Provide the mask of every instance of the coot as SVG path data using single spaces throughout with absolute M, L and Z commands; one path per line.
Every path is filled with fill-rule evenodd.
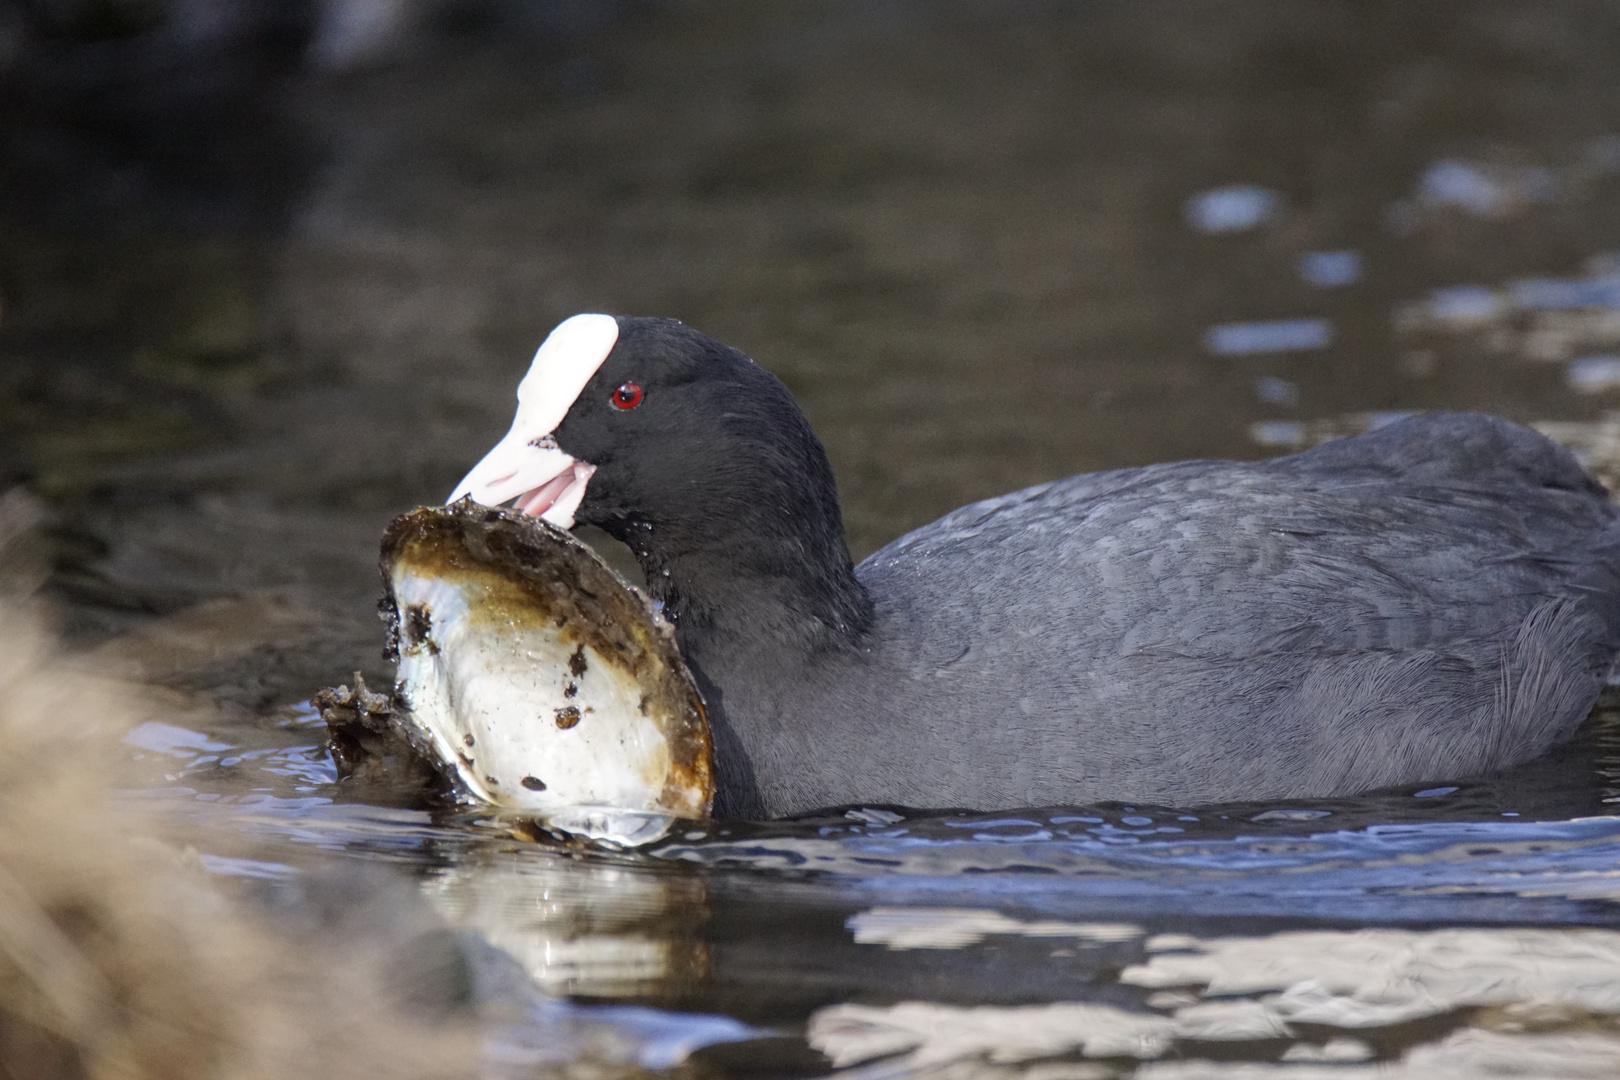
M 559 525 L 596 524 L 634 551 L 710 706 L 718 770 L 717 814 L 765 817 L 854 802 L 987 809 L 1116 800 L 1184 806 L 1234 800 L 1318 797 L 1491 771 L 1530 759 L 1571 734 L 1592 705 L 1620 645 L 1620 524 L 1605 491 L 1563 450 L 1536 433 L 1490 415 L 1425 414 L 1293 455 L 1260 462 L 1193 461 L 1075 476 L 970 505 L 900 538 L 852 567 L 827 456 L 785 386 L 742 354 L 674 320 L 585 314 L 564 321 L 541 347 L 520 386 L 514 426 L 451 494 L 494 505 L 510 501 Z

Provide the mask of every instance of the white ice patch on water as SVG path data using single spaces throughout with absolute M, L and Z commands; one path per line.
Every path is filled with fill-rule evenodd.
M 1517 280 L 1508 286 L 1509 297 L 1514 306 L 1526 311 L 1547 310 L 1579 310 L 1591 308 L 1620 309 L 1620 277 L 1601 276 L 1583 279 L 1543 278 Z

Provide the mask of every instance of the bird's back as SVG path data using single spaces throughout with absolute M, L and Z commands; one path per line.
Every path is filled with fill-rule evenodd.
M 1199 461 L 1079 476 L 964 507 L 876 552 L 856 570 L 878 605 L 874 644 L 859 673 L 842 672 L 828 689 L 851 715 L 850 753 L 877 756 L 884 764 L 848 772 L 923 805 L 1014 806 L 1115 799 L 1190 804 L 1230 799 L 1339 794 L 1381 785 L 1467 774 L 1523 761 L 1570 733 L 1589 709 L 1620 640 L 1616 510 L 1570 455 L 1533 432 L 1496 418 L 1433 413 L 1289 457 L 1254 463 Z M 866 797 L 852 787 L 824 792 L 831 803 Z

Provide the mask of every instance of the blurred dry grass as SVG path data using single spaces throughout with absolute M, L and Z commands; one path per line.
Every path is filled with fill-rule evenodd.
M 33 509 L 14 495 L 0 502 L 0 562 L 8 586 L 0 602 L 0 1075 L 17 1078 L 96 1078 L 451 1077 L 476 1073 L 480 1058 L 471 1013 L 453 1008 L 454 988 L 426 985 L 442 975 L 418 965 L 413 977 L 401 978 L 401 949 L 434 929 L 421 911 L 364 893 L 376 883 L 352 882 L 361 915 L 346 928 L 277 917 L 246 898 L 226 896 L 161 819 L 115 791 L 133 780 L 121 733 L 143 717 L 139 688 L 90 678 L 52 656 L 41 610 L 25 596 L 34 579 L 26 541 Z

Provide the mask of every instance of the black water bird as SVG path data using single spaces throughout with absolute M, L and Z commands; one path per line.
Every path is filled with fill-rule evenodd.
M 765 817 L 854 802 L 988 809 L 1118 800 L 1172 805 L 1325 796 L 1488 772 L 1525 761 L 1571 735 L 1593 704 L 1620 645 L 1620 520 L 1604 489 L 1565 451 L 1537 433 L 1490 415 L 1433 412 L 1271 461 L 1188 461 L 1070 477 L 960 508 L 852 566 L 825 450 L 783 384 L 744 355 L 674 320 L 581 314 L 553 331 L 522 382 L 514 427 L 452 493 L 494 505 L 509 501 L 565 527 L 587 521 L 633 550 L 710 705 L 719 774 L 718 814 Z

